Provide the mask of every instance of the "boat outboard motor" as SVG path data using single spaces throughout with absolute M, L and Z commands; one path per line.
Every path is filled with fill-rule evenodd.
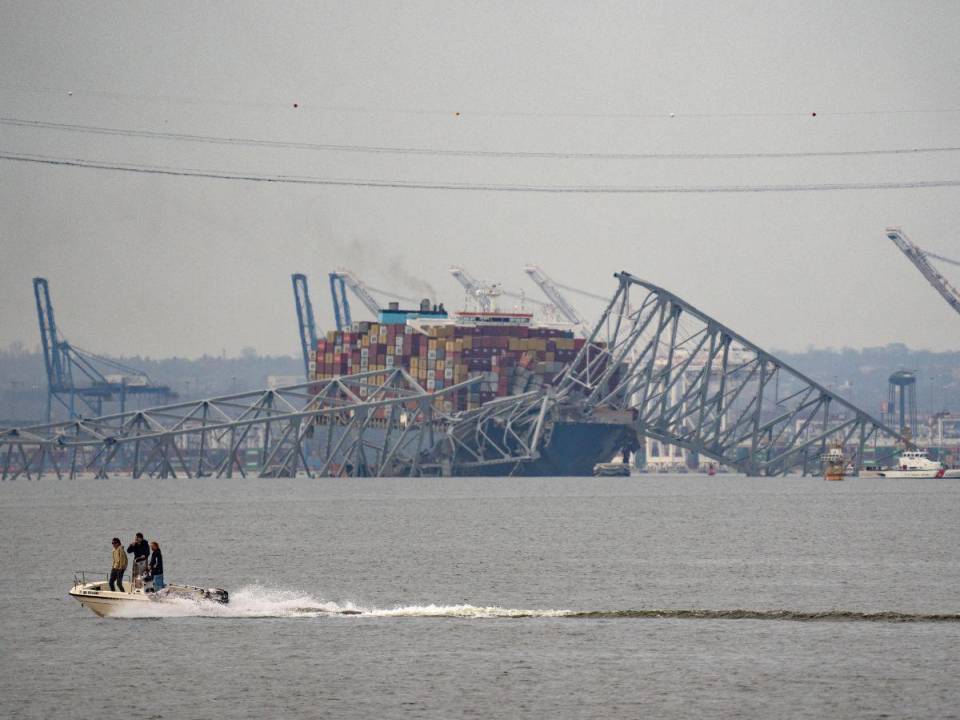
M 227 590 L 215 588 L 209 588 L 204 591 L 203 599 L 206 599 L 223 604 L 229 604 L 229 595 Z

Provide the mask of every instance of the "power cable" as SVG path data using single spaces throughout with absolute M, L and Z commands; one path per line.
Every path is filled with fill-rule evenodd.
M 12 83 L 0 84 L 0 90 L 39 94 L 98 97 L 125 100 L 152 101 L 195 105 L 257 107 L 347 113 L 380 114 L 432 115 L 462 118 L 469 116 L 492 117 L 616 119 L 717 119 L 807 117 L 840 117 L 960 113 L 960 108 L 905 108 L 832 111 L 828 109 L 810 110 L 743 112 L 690 112 L 665 110 L 656 112 L 567 112 L 504 110 L 463 107 L 457 108 L 422 108 L 351 105 L 329 105 L 311 102 L 308 97 L 292 101 L 257 101 L 228 98 L 169 96 L 114 92 L 110 91 L 28 86 Z
M 591 160 L 716 160 L 845 157 L 922 154 L 960 151 L 960 146 L 951 146 L 829 151 L 714 153 L 608 153 L 509 151 L 361 145 L 299 142 L 227 137 L 117 128 L 43 121 L 0 116 L 0 125 L 47 129 L 80 133 L 216 144 L 321 151 L 386 154 L 468 157 Z
M 925 250 L 922 252 L 929 257 L 957 266 L 960 266 L 960 261 L 945 257 Z
M 172 176 L 291 184 L 360 187 L 509 192 L 603 194 L 685 194 L 730 193 L 795 192 L 885 189 L 922 189 L 960 186 L 960 179 L 872 182 L 760 185 L 702 186 L 565 186 L 471 183 L 374 179 L 327 178 L 281 175 L 270 175 L 157 166 L 138 164 L 77 159 L 18 153 L 0 150 L 0 159 L 30 163 Z

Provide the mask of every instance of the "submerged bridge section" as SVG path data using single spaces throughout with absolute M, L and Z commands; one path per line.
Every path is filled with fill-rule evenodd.
M 877 456 L 881 461 L 893 459 L 895 443 L 903 441 L 897 432 L 672 293 L 624 272 L 617 274 L 619 286 L 579 357 L 571 366 L 559 389 L 565 394 L 583 396 L 586 408 L 607 407 L 633 411 L 637 435 L 646 436 L 699 453 L 750 475 L 777 475 L 792 471 L 815 472 L 828 445 L 836 442 L 851 451 L 856 470 L 862 469 L 866 446 L 882 439 L 888 449 Z
M 481 378 L 429 392 L 402 368 L 367 372 L 320 381 L 100 417 L 22 428 L 0 429 L 0 474 L 2 478 L 126 474 L 136 477 L 228 477 L 253 473 L 263 477 L 291 477 L 302 471 L 312 476 L 383 476 L 512 473 L 539 459 L 559 423 L 618 423 L 639 444 L 645 436 L 688 449 L 750 475 L 777 475 L 796 471 L 817 472 L 828 444 L 842 443 L 859 471 L 868 445 L 881 439 L 890 459 L 900 438 L 893 430 L 673 294 L 624 272 L 616 275 L 618 287 L 582 350 L 552 387 L 494 400 L 467 412 L 451 412 L 447 397 Z

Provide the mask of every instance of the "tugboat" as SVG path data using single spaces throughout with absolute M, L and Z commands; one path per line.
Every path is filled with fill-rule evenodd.
M 912 478 L 927 479 L 942 478 L 945 473 L 943 465 L 930 459 L 925 450 L 904 450 L 899 457 L 897 467 L 880 471 L 879 475 L 886 478 L 897 479 L 908 479 Z
M 842 481 L 846 473 L 848 461 L 844 454 L 843 446 L 839 443 L 831 444 L 827 453 L 821 456 L 821 460 L 825 466 L 824 474 L 825 480 L 832 481 Z

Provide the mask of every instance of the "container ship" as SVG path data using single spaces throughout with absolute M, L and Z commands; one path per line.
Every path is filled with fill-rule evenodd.
M 377 322 L 355 322 L 347 329 L 329 332 L 317 344 L 314 378 L 320 381 L 348 374 L 403 369 L 429 392 L 452 387 L 473 378 L 475 382 L 435 400 L 438 408 L 448 413 L 474 410 L 489 402 L 554 385 L 582 348 L 586 340 L 575 336 L 570 326 L 534 322 L 533 313 L 465 310 L 449 314 L 442 305 L 433 305 L 425 299 L 417 309 L 405 310 L 395 303 L 380 311 Z M 469 474 L 500 475 L 590 475 L 596 463 L 605 461 L 636 443 L 629 417 L 613 413 L 584 419 L 573 413 L 555 419 L 536 460 L 519 464 L 515 463 L 470 468 Z M 467 474 L 453 467 L 452 474 Z

